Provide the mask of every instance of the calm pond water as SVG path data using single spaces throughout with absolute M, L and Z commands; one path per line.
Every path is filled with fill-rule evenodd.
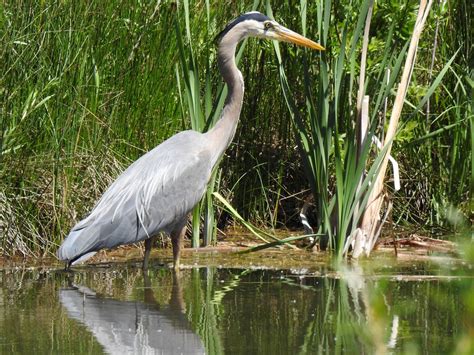
M 203 268 L 183 269 L 177 275 L 168 269 L 155 267 L 145 276 L 138 267 L 128 264 L 118 264 L 108 268 L 85 267 L 71 274 L 51 269 L 11 269 L 0 271 L 0 353 L 57 354 L 81 353 L 246 354 L 374 353 L 378 351 L 393 353 L 452 353 L 459 349 L 459 340 L 472 324 L 465 305 L 466 291 L 472 284 L 472 278 L 433 278 L 422 276 L 429 272 L 418 267 L 415 272 L 392 273 L 363 271 L 358 266 L 338 272 L 323 272 L 303 275 L 298 271 Z

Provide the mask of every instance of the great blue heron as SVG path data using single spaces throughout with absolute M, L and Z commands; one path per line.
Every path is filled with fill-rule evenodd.
M 113 248 L 120 245 L 130 244 L 145 240 L 145 252 L 143 268 L 147 268 L 150 251 L 155 237 L 160 231 L 170 234 L 172 242 L 174 267 L 179 267 L 179 259 L 182 240 L 185 233 L 188 214 L 203 196 L 213 168 L 231 142 L 235 133 L 242 106 L 244 93 L 244 83 L 242 75 L 235 63 L 235 53 L 238 42 L 249 36 L 289 42 L 319 50 L 325 50 L 322 46 L 286 28 L 259 12 L 249 12 L 241 15 L 228 24 L 218 36 L 218 64 L 222 77 L 228 87 L 228 95 L 219 120 L 214 127 L 205 133 L 189 130 L 178 133 L 151 150 L 128 167 L 105 192 L 88 217 L 76 224 L 59 249 L 58 258 L 67 262 L 67 268 L 73 263 L 85 260 L 103 248 Z

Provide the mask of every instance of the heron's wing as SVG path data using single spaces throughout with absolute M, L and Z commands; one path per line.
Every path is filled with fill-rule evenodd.
M 71 255 L 76 257 L 90 251 L 104 248 L 110 248 L 123 244 L 133 243 L 153 235 L 160 231 L 171 232 L 176 225 L 181 222 L 201 198 L 211 175 L 211 155 L 200 133 L 192 131 L 184 131 L 172 137 L 143 156 L 126 169 L 106 191 L 89 216 L 74 227 L 58 253 L 59 258 L 71 260 Z

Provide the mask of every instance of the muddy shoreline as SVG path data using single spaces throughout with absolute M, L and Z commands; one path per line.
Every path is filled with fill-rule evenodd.
M 216 246 L 196 249 L 188 247 L 182 250 L 181 269 L 209 267 L 243 269 L 273 269 L 292 270 L 296 274 L 316 275 L 331 274 L 339 268 L 335 266 L 334 258 L 327 252 L 313 252 L 301 249 L 275 248 L 249 253 L 241 253 L 257 243 L 246 241 L 245 246 L 240 242 L 221 242 Z M 468 265 L 465 261 L 451 253 L 439 252 L 424 248 L 405 246 L 398 247 L 396 256 L 393 246 L 382 246 L 369 258 L 362 258 L 358 260 L 349 259 L 342 264 L 350 268 L 355 267 L 373 272 L 390 273 L 390 269 L 398 269 L 397 274 L 407 276 L 425 274 L 428 269 L 431 275 L 442 275 L 447 276 L 449 270 L 460 268 L 473 268 L 473 265 Z M 104 250 L 100 252 L 86 263 L 72 268 L 77 270 L 93 268 L 99 269 L 129 267 L 140 268 L 144 252 L 144 248 L 140 245 L 120 247 L 109 251 Z M 51 255 L 40 258 L 15 256 L 13 257 L 0 257 L 0 270 L 17 269 L 32 269 L 59 270 L 63 269 L 64 264 Z M 168 268 L 172 265 L 172 252 L 170 248 L 153 248 L 150 260 L 150 269 Z

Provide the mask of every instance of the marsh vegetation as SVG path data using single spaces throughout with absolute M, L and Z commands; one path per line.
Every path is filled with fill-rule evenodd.
M 297 6 L 284 2 L 189 2 L 159 1 L 152 4 L 139 2 L 9 1 L 0 4 L 1 48 L 0 106 L 1 114 L 1 250 L 3 254 L 52 255 L 72 225 L 89 211 L 103 191 L 128 164 L 173 134 L 187 128 L 206 130 L 218 116 L 225 90 L 216 70 L 214 37 L 228 20 L 251 9 L 273 14 L 278 21 L 322 43 L 328 49 L 321 55 L 292 47 L 248 41 L 241 48 L 240 66 L 246 81 L 246 98 L 236 138 L 216 173 L 205 199 L 193 217 L 195 246 L 199 244 L 198 235 L 204 225 L 204 244 L 215 241 L 216 227 L 222 230 L 240 221 L 211 194 L 217 190 L 243 219 L 265 229 L 302 228 L 298 216 L 305 199 L 312 193 L 315 203 L 311 221 L 316 231 L 335 237 L 328 239 L 339 252 L 353 220 L 355 185 L 364 169 L 355 157 L 356 115 L 365 23 L 372 1 L 338 3 L 301 1 Z M 400 162 L 401 190 L 394 192 L 391 183 L 385 183 L 394 207 L 389 220 L 395 225 L 448 233 L 471 217 L 473 115 L 472 44 L 472 5 L 465 1 L 434 2 L 418 45 L 417 56 L 391 154 Z M 382 130 L 387 125 L 417 14 L 418 1 L 377 3 L 372 7 L 365 68 L 365 94 L 370 96 L 369 110 L 371 133 L 383 139 Z M 370 145 L 363 152 L 370 162 L 377 162 L 378 154 Z M 334 210 L 338 216 L 337 229 L 329 223 Z
M 371 1 L 187 1 L 8 1 L 0 3 L 0 353 L 95 353 L 116 351 L 116 346 L 136 352 L 153 349 L 211 353 L 382 353 L 474 353 L 472 208 L 474 120 L 472 23 L 473 5 L 465 0 L 428 2 L 432 5 L 416 47 L 414 61 L 406 67 L 421 0 Z M 239 235 L 241 230 L 275 245 L 298 241 L 290 247 L 246 254 L 185 251 L 179 275 L 161 266 L 169 259 L 169 251 L 155 250 L 149 273 L 143 274 L 135 261 L 141 259 L 141 249 L 124 249 L 98 257 L 99 262 L 68 274 L 56 269 L 55 252 L 71 227 L 88 213 L 110 183 L 132 162 L 176 132 L 186 129 L 207 130 L 219 116 L 226 90 L 218 73 L 214 38 L 229 20 L 256 8 L 284 25 L 326 46 L 326 52 L 318 53 L 288 45 L 249 40 L 241 44 L 238 58 L 247 91 L 236 137 L 213 176 L 206 195 L 190 219 L 189 244 L 196 246 L 215 244 L 218 237 L 233 246 L 255 246 Z M 347 239 L 360 224 L 387 148 L 377 149 L 373 137 L 392 145 L 390 153 L 399 163 L 400 189 L 395 189 L 391 168 L 380 185 L 388 215 L 382 235 L 389 234 L 395 245 L 401 231 L 439 238 L 450 235 L 459 243 L 447 251 L 450 257 L 439 257 L 431 250 L 422 262 L 402 252 L 396 260 L 380 252 L 371 259 L 335 265 L 333 255 L 346 255 Z M 384 141 L 405 68 L 409 76 L 395 137 Z M 326 246 L 335 253 L 309 253 L 299 215 L 303 205 L 319 246 Z M 362 111 L 368 121 L 368 138 L 362 147 L 358 145 L 358 125 Z M 114 329 L 114 342 L 104 329 Z

